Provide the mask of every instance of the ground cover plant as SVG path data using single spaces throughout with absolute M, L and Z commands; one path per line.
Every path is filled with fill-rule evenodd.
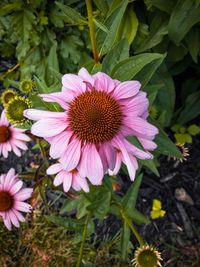
M 199 76 L 200 32 L 199 28 L 200 14 L 200 4 L 198 0 L 140 0 L 136 1 L 104 0 L 28 1 L 22 0 L 0 2 L 1 107 L 0 126 L 0 262 L 2 266 L 133 266 L 141 267 L 172 266 L 200 266 L 199 217 L 200 203 L 198 199 L 200 184 L 198 149 L 200 129 L 199 125 L 200 105 Z

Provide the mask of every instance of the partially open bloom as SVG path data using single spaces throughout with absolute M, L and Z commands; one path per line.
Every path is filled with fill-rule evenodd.
M 136 249 L 134 257 L 133 261 L 132 259 L 133 266 L 138 267 L 161 267 L 161 260 L 162 262 L 161 254 L 157 249 L 150 245 L 146 244 Z
M 64 75 L 62 79 L 62 92 L 39 95 L 47 102 L 56 102 L 65 110 L 62 112 L 54 112 L 30 109 L 26 110 L 24 114 L 27 118 L 38 121 L 33 125 L 31 130 L 33 134 L 47 139 L 51 143 L 50 154 L 53 158 L 59 158 L 63 169 L 69 172 L 77 168 L 82 177 L 88 177 L 92 184 L 97 185 L 101 184 L 104 174 L 109 171 L 114 172 L 118 171 L 122 162 L 126 163 L 131 181 L 134 180 L 137 167 L 137 162 L 136 157 L 142 159 L 149 159 L 153 156 L 146 150 L 155 150 L 156 144 L 152 141 L 158 132 L 157 128 L 147 122 L 148 110 L 149 103 L 145 93 L 139 91 L 141 84 L 137 81 L 128 81 L 122 82 L 114 80 L 104 73 L 100 72 L 93 75 L 89 74 L 86 69 L 82 68 L 77 75 L 71 74 Z M 125 138 L 132 135 L 136 136 L 144 148 L 144 151 L 138 148 Z
M 24 143 L 31 140 L 30 139 L 24 132 L 25 132 L 25 129 L 16 128 L 14 125 L 10 125 L 5 115 L 5 111 L 3 110 L 1 114 L 0 121 L 0 156 L 2 153 L 3 157 L 7 158 L 8 156 L 8 152 L 13 151 L 17 156 L 21 156 L 21 153 L 19 149 L 25 150 L 27 149 L 27 145 Z
M 65 192 L 68 192 L 69 191 L 71 187 L 75 190 L 78 191 L 82 190 L 81 189 L 86 192 L 89 192 L 89 189 L 88 184 L 86 178 L 82 178 L 77 170 L 75 169 L 69 172 L 65 170 L 63 170 L 62 165 L 59 163 L 55 163 L 57 164 L 54 164 L 47 169 L 47 174 L 52 175 L 52 174 L 56 174 L 54 181 L 54 185 L 57 186 L 61 184 L 63 184 L 63 188 Z
M 8 230 L 11 230 L 12 226 L 12 224 L 17 227 L 20 227 L 19 222 L 24 222 L 25 220 L 24 216 L 20 213 L 23 212 L 30 212 L 32 207 L 28 204 L 24 202 L 26 200 L 31 197 L 31 196 L 33 189 L 25 188 L 22 189 L 23 183 L 21 180 L 17 179 L 17 176 L 15 175 L 15 171 L 12 167 L 8 172 L 7 174 L 2 174 L 0 177 L 0 215 L 3 219 L 4 223 Z

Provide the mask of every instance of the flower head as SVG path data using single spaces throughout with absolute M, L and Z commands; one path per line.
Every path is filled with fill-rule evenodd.
M 157 128 L 147 122 L 148 110 L 149 103 L 145 93 L 139 91 L 141 84 L 137 81 L 130 81 L 122 82 L 114 80 L 104 73 L 100 72 L 93 75 L 89 74 L 86 69 L 82 68 L 77 75 L 71 74 L 67 74 L 63 76 L 62 81 L 63 86 L 61 92 L 39 95 L 47 102 L 56 102 L 65 110 L 62 112 L 54 112 L 30 109 L 25 111 L 24 114 L 27 118 L 38 121 L 33 125 L 31 130 L 33 134 L 47 139 L 51 143 L 50 154 L 53 158 L 59 158 L 63 169 L 69 172 L 77 168 L 81 177 L 88 177 L 92 184 L 97 185 L 101 184 L 103 177 L 106 172 L 111 172 L 115 175 L 120 167 L 122 162 L 126 164 L 129 174 L 131 180 L 134 180 L 137 167 L 137 162 L 136 157 L 143 159 L 149 159 L 153 156 L 146 150 L 155 150 L 156 144 L 152 141 L 158 132 Z M 136 136 L 142 145 L 144 150 L 138 148 L 129 142 L 126 138 L 132 135 Z
M 52 174 L 56 174 L 54 181 L 54 185 L 57 186 L 61 184 L 63 184 L 63 188 L 65 192 L 67 192 L 69 191 L 71 187 L 75 190 L 78 191 L 82 189 L 86 192 L 89 192 L 89 189 L 88 184 L 86 178 L 82 178 L 76 169 L 69 172 L 63 169 L 60 163 L 55 163 L 57 164 L 54 164 L 47 169 L 47 174 L 52 175 Z
M 8 104 L 5 107 L 6 116 L 10 123 L 15 124 L 22 124 L 27 121 L 27 117 L 26 119 L 23 114 L 24 110 L 31 107 L 32 105 L 31 101 L 23 97 L 19 96 L 15 96 L 12 100 L 10 100 Z
M 33 81 L 31 80 L 23 80 L 20 84 L 20 89 L 23 93 L 27 94 L 31 92 L 32 92 L 34 85 Z
M 2 174 L 0 177 L 0 215 L 3 219 L 4 223 L 8 230 L 11 230 L 12 226 L 12 224 L 17 227 L 19 227 L 19 221 L 24 222 L 25 220 L 24 216 L 20 213 L 23 212 L 30 212 L 32 207 L 28 204 L 24 202 L 26 200 L 31 197 L 31 196 L 33 189 L 25 188 L 22 189 L 23 183 L 21 180 L 17 179 L 17 176 L 15 175 L 15 171 L 12 167 L 7 174 Z
M 144 245 L 140 247 L 135 251 L 135 253 L 134 257 L 133 262 L 132 260 L 134 266 L 139 267 L 156 267 L 160 266 L 161 267 L 161 262 L 162 258 L 161 257 L 161 253 L 154 248 L 153 246 L 149 245 Z
M 5 115 L 5 111 L 3 110 L 1 114 L 0 121 L 0 156 L 2 153 L 3 157 L 7 158 L 8 156 L 8 152 L 13 151 L 17 156 L 21 156 L 21 153 L 19 149 L 19 148 L 26 151 L 27 147 L 25 143 L 26 141 L 30 141 L 30 139 L 24 132 L 26 131 L 23 129 L 17 128 L 13 125 L 10 125 Z
M 14 98 L 17 94 L 14 90 L 10 89 L 6 89 L 2 94 L 1 97 L 1 101 L 4 106 L 10 102 L 10 101 L 14 99 Z

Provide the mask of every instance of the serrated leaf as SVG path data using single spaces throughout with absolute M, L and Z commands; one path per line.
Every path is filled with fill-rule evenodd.
M 82 26 L 82 24 L 87 25 L 87 21 L 79 12 L 72 8 L 59 2 L 55 2 L 58 7 L 62 10 L 65 16 L 65 21 L 69 23 L 81 24 Z
M 185 36 L 192 26 L 200 21 L 200 5 L 196 6 L 194 1 L 190 0 L 179 0 L 176 4 L 176 5 L 171 14 L 171 15 L 168 28 L 169 32 L 169 36 L 172 41 L 176 44 L 178 45 L 180 42 Z
M 130 80 L 136 76 L 145 66 L 156 60 L 160 60 L 164 58 L 165 57 L 161 54 L 155 53 L 145 53 L 143 54 L 134 56 L 124 60 L 118 63 L 114 68 L 112 72 L 112 77 L 118 79 L 122 81 Z M 145 83 L 147 82 L 145 79 Z
M 115 65 L 119 62 L 129 57 L 129 46 L 128 42 L 126 38 L 125 38 L 120 41 L 120 42 L 115 45 L 113 49 L 110 50 L 104 58 L 102 64 L 102 71 L 106 72 L 108 75 L 111 74 L 112 71 Z

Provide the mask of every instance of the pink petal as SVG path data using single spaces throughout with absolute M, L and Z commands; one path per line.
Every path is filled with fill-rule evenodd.
M 76 168 L 80 159 L 81 151 L 81 142 L 79 140 L 75 139 L 67 146 L 67 147 L 64 153 L 61 158 L 61 162 L 63 169 L 68 170 L 66 171 L 71 171 Z
M 37 122 L 32 126 L 31 131 L 34 135 L 42 137 L 51 137 L 56 135 L 60 133 L 64 130 L 65 130 L 67 126 L 67 122 L 65 122 L 59 119 L 42 119 Z
M 93 75 L 94 81 L 94 86 L 96 90 L 100 91 L 104 91 L 109 93 L 109 92 L 113 91 L 115 87 L 115 83 L 113 79 L 106 74 L 101 72 L 99 72 Z
M 8 156 L 8 151 L 4 143 L 3 142 L 2 149 L 2 153 L 4 158 L 7 158 Z
M 69 98 L 67 98 L 65 93 L 61 92 L 55 92 L 57 93 L 45 94 L 39 94 L 39 95 L 44 101 L 49 102 L 55 102 L 59 104 L 63 109 L 68 109 L 68 103 L 67 105 L 68 99 Z
M 46 172 L 48 175 L 52 175 L 57 173 L 61 171 L 62 169 L 61 164 L 59 163 L 58 163 L 51 165 L 46 171 Z
M 79 174 L 80 173 L 77 173 L 73 175 L 72 187 L 77 191 L 81 190 L 77 188 L 79 188 L 83 189 L 84 192 L 89 192 L 89 188 L 86 178 L 82 178 Z
M 116 162 L 113 170 L 108 169 L 110 170 L 108 170 L 109 175 L 114 176 L 112 175 L 116 175 L 119 171 L 121 166 L 122 160 L 122 153 L 121 152 L 117 152 L 116 158 Z
M 71 186 L 72 182 L 72 173 L 69 172 L 64 178 L 63 183 L 63 187 L 65 192 L 68 192 Z
M 24 188 L 22 189 L 18 192 L 15 194 L 14 198 L 18 201 L 22 201 L 26 200 L 31 197 L 33 190 L 32 188 Z
M 148 152 L 142 150 L 138 148 L 137 147 L 126 140 L 124 140 L 124 144 L 128 152 L 140 159 L 151 159 L 152 157 L 152 155 Z
M 147 98 L 146 97 L 146 93 L 142 93 L 140 92 L 137 96 L 130 100 L 131 99 L 127 99 L 127 100 L 123 107 L 122 105 L 122 110 L 126 115 L 131 117 L 134 116 L 142 116 L 142 114 L 148 110 L 149 102 Z
M 85 145 L 84 151 L 82 153 L 83 156 L 82 156 L 79 168 L 81 176 L 84 177 L 88 177 L 88 178 L 94 186 L 95 185 L 99 185 L 103 182 L 102 181 L 104 175 L 102 162 L 100 157 L 99 153 L 98 153 L 95 145 Z
M 124 99 L 132 97 L 138 93 L 141 86 L 140 82 L 136 81 L 127 81 L 119 84 L 115 89 L 113 93 L 113 96 L 117 99 Z
M 146 121 L 147 120 L 142 119 L 139 117 L 128 117 L 124 118 L 123 122 L 129 127 L 136 133 L 137 136 L 137 133 L 139 137 L 143 137 L 145 138 L 147 136 L 156 136 L 154 135 L 158 134 L 158 129 L 154 126 Z
M 63 183 L 65 175 L 66 175 L 66 171 L 60 171 L 55 177 L 53 184 L 56 186 L 58 186 Z
M 4 189 L 9 189 L 10 184 L 14 181 L 12 180 L 15 180 L 16 176 L 15 175 L 15 169 L 13 168 L 11 168 L 8 172 L 4 177 L 5 177 L 4 180 L 5 178 L 4 183 Z
M 4 223 L 8 230 L 11 230 L 12 228 L 12 226 L 11 221 L 9 217 L 5 218 L 7 219 L 3 219 L 4 221 Z
M 126 164 L 131 181 L 132 180 L 136 179 L 135 178 L 135 172 L 136 172 L 134 164 L 132 160 L 132 158 L 129 154 L 124 144 L 123 140 L 117 137 L 113 140 L 113 142 L 118 148 L 121 152 L 122 154 L 123 162 Z
M 29 204 L 21 201 L 15 201 L 14 205 L 15 203 L 14 207 L 16 210 L 24 212 L 31 212 L 32 208 Z
M 150 150 L 151 151 L 156 149 L 157 148 L 157 144 L 155 142 L 139 137 L 138 138 L 140 142 L 144 148 L 145 149 Z
M 1 125 L 8 126 L 9 125 L 9 121 L 7 119 L 5 114 L 5 110 L 3 110 L 1 114 L 0 123 Z
M 25 222 L 25 218 L 24 217 L 21 213 L 16 210 L 13 209 L 13 211 L 15 214 L 18 220 L 22 222 Z
M 94 85 L 94 78 L 88 73 L 87 69 L 83 68 L 81 68 L 78 73 L 78 77 L 79 75 L 84 81 L 89 82 L 93 87 Z
M 9 213 L 9 217 L 13 225 L 17 227 L 21 227 L 20 226 L 19 222 L 15 214 L 11 209 L 8 213 Z
M 72 135 L 72 132 L 68 131 L 65 131 L 61 133 L 53 138 L 53 140 L 49 143 L 51 143 L 50 150 L 50 156 L 55 159 L 61 157 L 64 152 L 66 149 L 68 145 L 70 139 Z
M 12 140 L 12 143 L 23 150 L 27 150 L 28 148 L 26 144 L 22 141 L 15 139 L 17 140 Z
M 31 109 L 26 109 L 28 110 L 24 110 L 24 116 L 30 119 L 30 120 L 34 120 L 51 119 L 55 119 L 53 118 L 57 119 L 66 120 L 67 118 L 67 116 L 65 112 L 54 112 L 41 110 Z
M 19 191 L 22 187 L 23 186 L 23 182 L 19 180 L 18 182 L 16 179 L 16 183 L 11 187 L 9 191 L 10 191 L 12 195 L 13 195 Z
M 62 85 L 63 83 L 62 91 L 66 89 L 68 89 L 76 92 L 80 94 L 81 93 L 85 92 L 86 88 L 86 84 L 85 84 L 83 79 L 77 75 L 71 74 L 65 74 L 62 78 Z

